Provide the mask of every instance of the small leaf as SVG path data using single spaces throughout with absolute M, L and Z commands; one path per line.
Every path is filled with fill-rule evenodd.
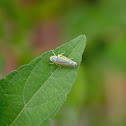
M 30 64 L 21 67 L 16 71 L 14 71 L 8 74 L 5 79 L 0 80 L 0 125 L 3 126 L 7 125 L 16 126 L 50 126 L 51 124 L 51 120 L 56 114 L 66 99 L 67 98 L 67 94 L 69 93 L 76 78 L 77 72 L 78 69 L 81 61 L 82 56 L 86 43 L 86 37 L 83 35 L 81 35 L 69 42 L 55 49 L 54 51 L 56 54 L 60 54 L 64 52 L 65 50 L 65 56 L 70 58 L 74 58 L 74 62 L 75 60 L 78 64 L 78 67 L 65 67 L 65 66 L 60 68 L 54 64 L 53 65 L 49 64 L 50 62 L 49 57 L 53 55 L 51 51 L 45 53 L 41 56 L 32 61 Z

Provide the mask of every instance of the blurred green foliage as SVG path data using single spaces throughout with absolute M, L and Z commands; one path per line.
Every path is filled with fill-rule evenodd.
M 66 103 L 60 111 L 57 117 L 54 121 L 54 125 L 66 126 L 67 125 L 72 126 L 76 125 L 81 126 L 85 125 L 90 126 L 102 126 L 106 125 L 111 126 L 125 126 L 126 124 L 125 117 L 126 119 L 125 103 L 124 96 L 125 96 L 125 91 L 121 91 L 124 92 L 124 95 L 121 95 L 120 88 L 125 90 L 126 86 L 122 85 L 126 83 L 126 81 L 123 82 L 123 78 L 125 80 L 126 64 L 126 0 L 72 0 L 68 1 L 60 0 L 47 1 L 35 0 L 18 0 L 20 1 L 12 0 L 0 0 L 0 12 L 1 16 L 0 25 L 0 36 L 2 41 L 0 46 L 5 44 L 10 46 L 8 47 L 14 50 L 16 56 L 17 66 L 27 63 L 37 56 L 38 54 L 36 47 L 33 43 L 33 36 L 37 27 L 44 26 L 48 22 L 54 20 L 54 22 L 59 22 L 61 31 L 61 35 L 60 40 L 61 42 L 72 39 L 81 34 L 85 34 L 87 37 L 87 44 L 85 52 L 83 56 L 82 64 L 78 73 L 78 77 L 76 82 L 70 94 Z M 46 34 L 47 38 L 51 38 L 50 43 L 47 43 L 47 46 L 51 46 L 51 40 L 53 40 L 47 29 Z M 119 105 L 115 109 L 116 101 L 118 102 L 118 98 L 123 101 L 119 101 Z M 44 50 L 44 45 L 42 42 L 41 50 Z M 51 33 L 52 35 L 55 31 L 54 28 Z M 120 113 L 120 107 L 124 111 Z M 117 85 L 116 82 L 120 82 Z M 37 42 L 35 39 L 36 44 L 37 46 Z M 54 45 L 57 43 L 53 43 Z M 53 47 L 49 49 L 53 49 Z
M 5 61 L 3 56 L 0 52 L 0 79 L 4 70 L 5 65 Z

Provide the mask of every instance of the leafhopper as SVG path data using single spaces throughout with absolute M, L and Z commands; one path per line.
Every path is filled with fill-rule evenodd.
M 55 56 L 51 56 L 50 59 L 53 63 L 49 63 L 51 64 L 55 64 L 54 63 L 57 65 L 66 66 L 72 67 L 76 67 L 77 65 L 78 64 L 74 61 L 71 61 L 73 60 L 66 57 L 62 55 L 65 53 L 60 54 L 59 53 L 57 57 L 56 54 L 52 51 L 54 55 Z

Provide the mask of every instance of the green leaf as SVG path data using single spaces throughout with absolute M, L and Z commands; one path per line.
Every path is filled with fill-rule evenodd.
M 64 52 L 65 50 L 65 56 L 70 58 L 74 58 L 74 62 L 75 60 L 78 64 L 78 67 L 66 67 L 66 66 L 59 68 L 61 67 L 54 65 L 56 64 L 49 64 L 50 62 L 49 57 L 53 55 L 51 51 L 45 53 L 41 56 L 32 61 L 30 64 L 21 67 L 16 71 L 14 71 L 7 75 L 5 79 L 0 80 L 0 125 L 3 126 L 7 125 L 16 126 L 50 126 L 51 124 L 51 120 L 56 114 L 66 99 L 67 95 L 70 91 L 75 80 L 77 75 L 77 71 L 79 67 L 82 57 L 83 52 L 86 44 L 86 37 L 83 35 L 81 35 L 76 38 L 65 44 L 55 49 L 54 51 L 56 54 L 60 54 Z

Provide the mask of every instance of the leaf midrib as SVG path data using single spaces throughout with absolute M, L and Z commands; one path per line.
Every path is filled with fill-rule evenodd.
M 36 92 L 26 104 L 18 115 L 15 119 L 10 126 L 14 126 L 13 125 L 21 114 L 24 110 L 26 107 L 27 105 L 28 107 L 28 105 L 36 95 L 41 89 L 48 81 L 52 76 L 59 68 L 59 66 L 50 76 L 45 82 Z M 79 43 L 79 44 L 78 43 L 76 47 L 75 45 L 75 47 L 69 55 L 69 57 L 72 53 L 73 52 L 80 43 L 80 41 Z M 81 41 L 80 40 L 82 39 L 78 40 Z

